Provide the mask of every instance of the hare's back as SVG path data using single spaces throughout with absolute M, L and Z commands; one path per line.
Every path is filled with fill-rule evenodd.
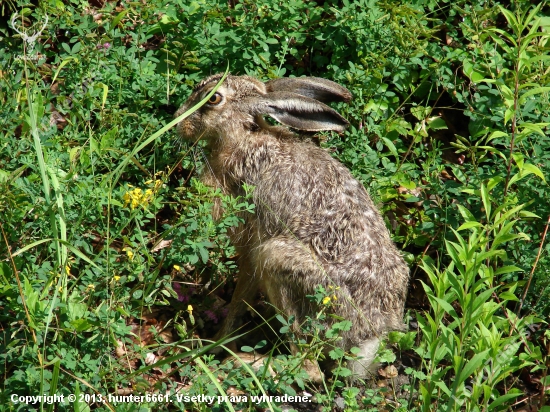
M 364 248 L 373 249 L 385 245 L 393 246 L 383 220 L 363 185 L 355 179 L 347 169 L 324 150 L 309 142 L 294 143 L 287 146 L 283 144 L 279 151 L 256 184 L 255 195 L 259 219 L 270 233 L 289 231 L 303 242 L 316 248 L 321 256 L 331 259 L 344 259 Z

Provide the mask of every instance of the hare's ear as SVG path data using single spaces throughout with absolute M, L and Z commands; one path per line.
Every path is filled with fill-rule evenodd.
M 334 82 L 323 78 L 313 77 L 302 77 L 300 78 L 282 78 L 268 81 L 265 85 L 267 92 L 290 92 L 314 99 L 324 102 L 337 102 L 341 101 L 348 102 L 351 100 L 352 96 L 348 89 Z
M 339 132 L 344 132 L 349 123 L 337 112 L 328 106 L 314 99 L 302 96 L 294 93 L 282 92 L 275 92 L 273 93 L 268 93 L 260 98 L 256 98 L 251 101 L 251 113 L 254 115 L 268 115 L 283 124 L 304 131 L 314 131 L 331 130 Z

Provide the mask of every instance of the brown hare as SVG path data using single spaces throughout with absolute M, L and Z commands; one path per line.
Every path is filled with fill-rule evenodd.
M 208 165 L 202 175 L 203 182 L 235 196 L 244 195 L 243 184 L 252 185 L 256 213 L 243 216 L 246 222 L 230 235 L 240 255 L 238 280 L 226 318 L 217 337 L 221 338 L 233 332 L 247 307 L 246 301 L 254 298 L 259 288 L 266 294 L 271 304 L 296 320 L 296 326 L 319 309 L 305 297 L 313 294 L 318 284 L 336 291 L 337 303 L 332 307 L 335 314 L 352 322 L 352 330 L 344 332 L 340 344 L 343 349 L 360 348 L 359 359 L 350 366 L 355 376 L 364 377 L 375 356 L 380 339 L 387 331 L 403 329 L 403 313 L 410 271 L 391 239 L 383 219 L 364 188 L 343 165 L 307 138 L 301 138 L 287 127 L 304 131 L 332 130 L 342 133 L 349 124 L 340 114 L 322 102 L 349 101 L 352 95 L 346 88 L 325 79 L 309 77 L 271 80 L 265 83 L 248 76 L 228 76 L 206 104 L 178 124 L 178 133 L 186 140 L 206 139 L 208 147 Z M 203 80 L 175 115 L 182 114 L 212 91 L 223 75 L 217 74 Z M 263 119 L 267 115 L 286 126 L 273 126 Z

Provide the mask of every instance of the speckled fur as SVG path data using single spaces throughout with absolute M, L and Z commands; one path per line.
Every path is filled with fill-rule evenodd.
M 177 125 L 179 134 L 187 140 L 207 139 L 209 148 L 208 167 L 202 178 L 205 182 L 235 196 L 243 194 L 242 183 L 254 186 L 253 197 L 257 214 L 243 216 L 247 222 L 232 234 L 232 240 L 240 252 L 238 283 L 219 337 L 231 333 L 237 325 L 237 320 L 246 308 L 245 299 L 253 299 L 258 287 L 263 290 L 272 304 L 302 322 L 307 315 L 313 316 L 316 310 L 305 297 L 318 285 L 339 287 L 336 314 L 353 322 L 353 328 L 343 336 L 342 347 L 347 350 L 354 346 L 365 347 L 366 367 L 372 360 L 373 343 L 387 331 L 403 329 L 403 313 L 409 275 L 408 267 L 391 240 L 383 219 L 364 188 L 342 164 L 307 139 L 300 139 L 286 127 L 267 125 L 256 103 L 269 94 L 264 83 L 247 76 L 228 76 L 218 91 L 225 100 L 218 106 L 204 106 Z M 214 75 L 202 81 L 176 115 L 180 115 L 206 95 L 218 82 L 222 75 Z M 365 375 L 355 367 L 356 374 Z

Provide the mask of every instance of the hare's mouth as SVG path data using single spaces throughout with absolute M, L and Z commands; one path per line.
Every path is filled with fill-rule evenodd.
M 178 125 L 177 130 L 179 135 L 183 138 L 187 140 L 193 139 L 196 134 L 196 130 L 194 126 L 190 120 L 188 119 L 183 119 Z

